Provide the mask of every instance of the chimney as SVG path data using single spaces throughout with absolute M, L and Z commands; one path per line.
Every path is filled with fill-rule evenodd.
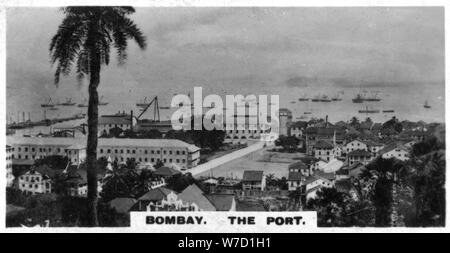
M 130 114 L 131 114 L 130 118 L 131 124 L 131 132 L 133 132 L 133 110 L 131 110 Z
M 325 124 L 326 122 L 325 127 L 328 127 L 328 115 L 326 115 L 326 120 Z

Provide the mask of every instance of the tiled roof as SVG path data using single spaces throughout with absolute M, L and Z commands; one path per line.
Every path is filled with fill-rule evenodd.
M 171 167 L 163 166 L 159 168 L 153 173 L 156 175 L 164 177 L 168 177 L 173 176 L 179 174 L 181 174 L 181 172 Z
M 357 149 L 357 150 L 352 151 L 348 153 L 348 156 L 363 156 L 368 157 L 373 155 L 369 152 L 365 150 L 361 149 Z
M 330 181 L 335 179 L 335 173 L 328 173 L 318 170 L 315 172 L 315 176 L 328 180 L 330 180 Z
M 379 155 L 380 153 L 381 155 L 391 151 L 397 148 L 398 148 L 407 152 L 408 152 L 408 149 L 400 143 L 391 143 L 389 144 L 379 151 Z
M 119 146 L 142 147 L 151 147 L 174 148 L 179 148 L 186 147 L 191 153 L 200 149 L 200 148 L 177 139 L 141 139 L 119 138 L 98 138 L 98 147 L 107 146 Z M 8 136 L 6 142 L 10 145 L 48 145 L 69 147 L 72 146 L 78 146 L 85 147 L 87 142 L 87 138 L 80 138 L 58 137 L 26 137 Z
M 182 200 L 183 202 L 184 203 L 191 204 L 195 203 L 202 211 L 216 211 L 216 209 L 212 203 L 207 199 L 203 192 L 196 184 L 193 184 L 189 186 L 178 195 L 178 198 Z
M 262 181 L 263 177 L 263 171 L 259 171 L 247 170 L 243 172 L 243 182 L 247 182 Z
M 110 207 L 114 209 L 118 213 L 127 213 L 133 206 L 133 205 L 138 201 L 132 198 L 115 198 L 109 202 Z
M 102 116 L 98 118 L 98 124 L 101 125 L 110 125 L 108 124 L 115 125 L 129 125 L 131 124 L 131 120 L 129 116 L 120 117 L 114 116 Z
M 319 149 L 333 149 L 333 145 L 327 141 L 321 140 L 317 141 L 314 145 L 314 148 Z
M 297 162 L 290 164 L 288 167 L 289 170 L 293 169 L 300 170 L 308 169 L 307 165 L 303 162 L 301 161 L 297 161 Z
M 209 195 L 205 195 L 209 201 L 213 204 L 216 209 L 216 211 L 229 211 L 231 210 L 234 198 L 234 195 L 232 194 L 207 194 Z
M 141 196 L 138 200 L 153 201 L 160 201 L 166 197 L 172 190 L 169 189 L 164 187 L 160 187 L 153 189 Z

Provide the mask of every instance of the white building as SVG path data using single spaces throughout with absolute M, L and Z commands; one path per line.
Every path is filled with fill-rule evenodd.
M 360 140 L 356 139 L 350 142 L 345 145 L 345 151 L 347 154 L 353 151 L 358 150 L 368 150 L 368 148 L 365 142 L 364 142 Z
M 119 111 L 119 113 L 112 115 L 103 115 L 99 117 L 98 122 L 98 134 L 99 136 L 103 135 L 107 135 L 110 134 L 110 130 L 116 128 L 118 128 L 122 130 L 122 131 L 129 130 L 136 124 L 135 120 L 132 115 L 126 114 L 125 112 L 121 113 Z
M 8 145 L 6 145 L 6 173 L 7 183 L 7 187 L 11 187 L 13 185 L 14 179 L 14 178 L 12 170 L 12 147 Z
M 400 160 L 403 161 L 409 160 L 409 152 L 407 148 L 402 145 L 391 145 L 387 147 L 386 147 L 379 152 L 382 158 L 384 159 L 395 158 Z
M 111 138 L 98 138 L 97 157 L 109 157 L 119 162 L 124 162 L 128 160 L 134 160 L 137 162 L 146 162 L 155 163 L 159 160 L 164 163 L 175 164 L 184 170 L 194 167 L 198 164 L 200 156 L 200 148 L 176 139 L 133 139 Z M 12 158 L 25 159 L 36 159 L 51 155 L 55 155 L 68 156 L 72 164 L 78 164 L 84 161 L 86 156 L 86 146 L 87 140 L 84 138 L 50 138 L 28 137 L 8 137 L 7 140 L 8 145 L 12 146 Z
M 317 191 L 324 187 L 325 187 L 329 188 L 334 187 L 335 174 L 333 173 L 317 173 L 307 178 L 306 177 L 305 183 L 306 199 L 308 200 L 316 197 L 316 195 Z
M 18 188 L 23 192 L 30 194 L 34 194 L 51 193 L 52 191 L 52 175 L 51 171 L 41 168 L 36 168 L 30 170 L 18 178 Z
M 336 150 L 335 152 L 334 148 L 333 144 L 332 144 L 327 141 L 323 140 L 320 140 L 316 142 L 314 146 L 314 157 L 318 159 L 320 159 L 327 162 L 331 160 L 335 159 L 336 155 L 335 157 Z

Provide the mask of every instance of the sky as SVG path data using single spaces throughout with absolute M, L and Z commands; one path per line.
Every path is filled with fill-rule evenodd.
M 203 86 L 207 93 L 238 94 L 257 90 L 261 93 L 266 90 L 326 86 L 341 88 L 358 87 L 376 88 L 393 87 L 406 90 L 413 84 L 427 83 L 431 89 L 444 90 L 445 70 L 444 59 L 444 8 L 425 7 L 411 8 L 405 7 L 311 8 L 198 8 L 179 7 L 175 8 L 136 8 L 136 13 L 131 16 L 146 36 L 148 45 L 145 51 L 141 51 L 134 43 L 130 43 L 127 63 L 123 66 L 118 66 L 115 60 L 102 70 L 100 92 L 111 99 L 143 97 L 144 92 L 148 96 L 192 91 L 192 86 Z M 81 99 L 87 95 L 86 84 L 78 85 L 73 75 L 63 79 L 58 88 L 52 83 L 54 70 L 49 61 L 49 43 L 63 17 L 63 13 L 57 8 L 12 8 L 7 10 L 7 79 L 8 97 L 18 97 L 7 102 L 11 107 L 23 98 L 31 96 L 40 103 L 50 96 L 64 97 L 73 96 Z M 123 92 L 131 93 L 128 97 Z

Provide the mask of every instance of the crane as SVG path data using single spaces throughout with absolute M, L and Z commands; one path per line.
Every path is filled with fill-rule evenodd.
M 142 115 L 149 109 L 152 104 L 154 105 L 154 107 L 153 120 L 159 122 L 160 120 L 160 114 L 159 109 L 158 98 L 156 95 L 150 102 L 146 104 L 146 106 L 142 108 L 142 112 L 136 117 L 136 120 L 139 120 Z

